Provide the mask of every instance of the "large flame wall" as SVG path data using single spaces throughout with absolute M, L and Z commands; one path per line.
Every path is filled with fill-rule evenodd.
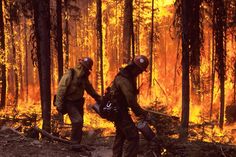
M 156 103 L 151 107 L 166 106 L 169 113 L 180 116 L 181 110 L 181 73 L 181 43 L 178 39 L 172 25 L 175 10 L 173 5 L 175 0 L 157 0 L 154 5 L 154 28 L 153 67 L 152 72 L 153 74 L 152 87 L 149 87 L 149 77 L 150 71 L 143 74 L 139 77 L 139 83 L 140 89 L 139 102 L 142 107 L 148 107 Z M 5 31 L 6 37 L 6 46 L 7 59 L 6 63 L 8 71 L 8 106 L 11 105 L 14 94 L 14 77 L 11 70 L 16 66 L 20 75 L 20 68 L 22 69 L 20 87 L 21 85 L 20 99 L 18 107 L 19 110 L 27 110 L 26 106 L 33 106 L 39 112 L 40 105 L 39 102 L 39 89 L 37 69 L 32 66 L 31 54 L 29 50 L 33 47 L 29 45 L 31 30 L 32 20 L 21 17 L 20 25 L 14 25 L 18 60 L 15 66 L 12 63 L 12 47 L 10 46 L 11 38 L 9 27 L 9 23 L 6 22 L 6 27 Z M 96 23 L 96 5 L 95 1 L 80 1 L 71 2 L 71 5 L 75 5 L 80 8 L 79 16 L 74 17 L 79 13 L 70 10 L 62 19 L 68 18 L 69 26 L 69 61 L 69 66 L 72 67 L 78 63 L 78 59 L 85 56 L 90 56 L 95 62 L 90 79 L 97 91 L 100 92 L 100 84 L 97 84 L 98 63 L 99 65 L 97 50 Z M 109 1 L 105 0 L 102 5 L 103 21 L 102 25 L 103 33 L 103 37 L 104 83 L 106 88 L 110 84 L 118 70 L 122 65 L 122 58 L 119 57 L 122 52 L 122 38 L 124 16 L 123 18 L 124 5 L 123 1 Z M 190 116 L 190 121 L 200 122 L 205 119 L 209 119 L 209 115 L 211 94 L 212 44 L 212 30 L 206 26 L 204 29 L 204 41 L 201 58 L 201 104 L 193 104 L 191 100 Z M 135 53 L 147 55 L 150 59 L 150 50 L 151 10 L 151 0 L 141 1 L 135 0 L 133 4 L 134 7 L 133 14 L 135 41 Z M 227 105 L 232 103 L 233 99 L 233 85 L 234 79 L 232 63 L 235 57 L 235 42 L 233 38 L 228 38 L 227 47 L 227 75 L 225 85 L 225 96 Z M 88 112 L 85 116 L 85 124 L 90 128 L 112 128 L 112 124 L 106 122 L 101 120 L 93 113 Z M 57 57 L 53 42 L 52 43 L 52 65 L 51 69 L 53 77 L 52 84 L 52 93 L 56 92 L 58 82 L 57 77 Z M 213 119 L 217 120 L 219 112 L 219 82 L 216 74 L 215 79 L 213 109 L 214 116 Z M 94 102 L 90 97 L 86 95 L 87 100 L 86 105 Z M 55 5 L 52 1 L 52 15 L 55 15 Z M 62 39 L 65 44 L 65 32 Z M 25 34 L 19 32 L 23 31 L 25 29 Z M 63 23 L 63 29 L 66 24 Z M 26 60 L 28 64 L 26 68 Z M 26 78 L 28 79 L 27 85 Z

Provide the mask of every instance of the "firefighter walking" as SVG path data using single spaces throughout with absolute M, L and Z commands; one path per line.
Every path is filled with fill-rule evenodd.
M 77 143 L 80 143 L 82 139 L 83 117 L 84 113 L 83 107 L 84 103 L 84 98 L 83 96 L 85 91 L 97 101 L 100 102 L 101 98 L 94 89 L 90 83 L 88 78 L 92 69 L 93 63 L 92 59 L 88 57 L 86 57 L 82 59 L 76 67 L 70 70 L 64 74 L 59 83 L 56 99 L 55 105 L 56 105 L 58 111 L 64 113 L 68 113 L 70 119 L 72 124 L 71 136 L 71 140 Z
M 119 118 L 115 121 L 116 133 L 115 140 L 113 146 L 113 157 L 122 157 L 123 151 L 123 146 L 125 141 L 127 141 L 127 147 L 125 151 L 124 152 L 124 157 L 137 157 L 138 151 L 139 141 L 139 137 L 138 130 L 135 125 L 129 113 L 129 107 L 134 112 L 136 116 L 143 118 L 147 117 L 148 115 L 147 111 L 143 110 L 140 106 L 137 101 L 137 96 L 139 92 L 136 85 L 136 79 L 138 75 L 145 71 L 148 66 L 149 62 L 146 56 L 141 55 L 136 57 L 135 57 L 133 61 L 124 68 L 120 70 L 118 74 L 116 76 L 113 83 L 114 83 L 117 88 L 119 93 L 117 99 L 120 109 L 119 114 L 120 114 Z

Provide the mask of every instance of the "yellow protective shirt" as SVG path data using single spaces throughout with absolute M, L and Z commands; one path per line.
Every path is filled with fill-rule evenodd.
M 121 105 L 129 107 L 134 112 L 136 116 L 146 115 L 147 113 L 146 111 L 141 108 L 137 101 L 137 96 L 135 87 L 133 86 L 131 81 L 125 77 L 121 75 L 117 75 L 115 79 L 115 83 L 117 87 L 123 94 L 125 101 L 122 101 L 126 104 L 121 104 Z M 122 99 L 121 97 L 120 99 Z
M 100 97 L 94 89 L 88 79 L 89 78 L 84 76 L 85 73 L 83 68 L 84 68 L 83 66 L 79 65 L 75 68 L 74 69 L 74 75 L 72 79 L 72 77 L 71 70 L 68 70 L 62 77 L 60 81 L 58 86 L 56 102 L 55 101 L 56 106 L 61 107 L 63 103 L 64 100 L 73 101 L 77 101 L 83 98 L 84 92 L 84 90 L 96 100 L 98 100 Z

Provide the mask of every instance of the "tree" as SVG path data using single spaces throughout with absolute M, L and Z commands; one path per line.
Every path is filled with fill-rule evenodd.
M 219 125 L 221 129 L 223 129 L 224 117 L 224 107 L 225 91 L 224 87 L 225 79 L 226 57 L 226 43 L 225 45 L 226 39 L 226 14 L 224 0 L 215 0 L 213 6 L 213 13 L 215 16 L 213 26 L 214 31 L 215 49 L 214 47 L 216 58 L 216 71 L 218 72 L 218 76 L 220 81 L 220 116 Z
M 154 0 L 152 0 L 152 11 L 151 22 L 151 26 L 150 41 L 150 77 L 149 84 L 150 82 L 149 86 L 151 89 L 152 85 L 152 69 L 153 55 L 153 40 L 154 26 Z
M 25 38 L 24 38 L 25 54 L 25 83 L 26 89 L 25 87 L 26 91 L 26 100 L 28 103 L 29 88 L 28 90 L 29 82 L 29 78 L 28 76 L 29 72 L 28 65 L 29 67 L 28 56 L 28 49 L 27 42 L 28 44 L 27 39 L 27 22 L 25 17 L 24 19 L 24 32 Z
M 4 64 L 6 58 L 5 57 L 5 39 L 4 28 L 3 11 L 3 0 L 1 0 L 0 5 L 0 51 L 2 55 L 2 57 L 1 55 L 2 61 L 0 61 L 1 75 L 1 98 L 0 109 L 5 107 L 6 101 L 6 67 L 5 62 Z
M 131 57 L 131 42 L 133 34 L 133 4 L 132 6 L 133 0 L 125 0 L 124 15 L 123 32 L 123 63 L 128 63 L 130 61 Z
M 50 73 L 50 21 L 50 1 L 48 0 L 33 0 L 34 10 L 34 19 L 35 29 L 37 48 L 38 67 L 39 73 L 40 86 L 41 102 L 42 113 L 43 123 L 43 129 L 50 132 L 51 128 L 50 126 L 51 112 L 51 95 L 50 82 L 51 78 Z
M 102 96 L 104 92 L 104 88 L 103 73 L 103 49 L 102 51 L 103 47 L 102 42 L 103 42 L 102 33 L 102 2 L 101 0 L 97 0 L 97 40 L 98 44 L 97 53 L 100 59 L 100 66 L 99 70 L 100 69 L 101 85 L 101 92 Z
M 62 0 L 58 0 L 56 1 L 56 5 L 57 21 L 57 32 L 56 41 L 57 47 L 56 45 L 58 56 L 58 80 L 59 82 L 63 74 L 63 55 L 62 38 L 62 7 L 61 3 L 62 5 Z
M 65 43 L 65 55 L 66 53 L 65 58 L 65 68 L 68 69 L 69 67 L 69 15 L 68 4 L 69 6 L 68 1 L 70 0 L 64 0 L 64 4 L 65 12 L 64 11 L 65 17 L 65 32 L 66 36 Z
M 16 47 L 15 42 L 14 27 L 14 23 L 12 22 L 17 21 L 16 12 L 16 7 L 15 3 L 11 3 L 10 1 L 9 13 L 10 13 L 9 23 L 10 22 L 11 41 L 12 50 L 13 58 L 13 69 L 14 75 L 15 91 L 14 90 L 15 94 L 13 105 L 14 104 L 16 107 L 18 103 L 19 87 L 18 71 L 17 60 Z
M 190 48 L 191 46 L 189 41 L 190 41 L 189 35 L 190 31 L 190 25 L 189 20 L 190 22 L 191 8 L 188 6 L 191 6 L 192 0 L 182 0 L 182 30 L 183 28 L 182 35 L 182 107 L 181 124 L 181 128 L 182 130 L 180 134 L 180 138 L 186 140 L 188 135 L 189 115 L 189 103 L 190 99 L 189 94 L 189 64 Z
M 192 36 L 190 38 L 192 47 L 191 56 L 190 54 L 191 73 L 191 91 L 193 104 L 197 104 L 199 105 L 201 101 L 200 100 L 201 97 L 200 92 L 200 60 L 201 40 L 202 34 L 200 30 L 200 10 L 201 0 L 194 0 L 191 7 L 192 11 L 191 12 L 191 27 L 192 25 L 191 33 L 188 35 Z

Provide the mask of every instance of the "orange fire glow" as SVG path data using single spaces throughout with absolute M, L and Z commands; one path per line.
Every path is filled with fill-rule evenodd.
M 178 39 L 172 39 L 173 32 L 169 31 L 173 18 L 174 9 L 173 5 L 176 0 L 159 0 L 154 3 L 155 8 L 154 23 L 155 31 L 159 31 L 154 36 L 153 59 L 153 67 L 152 72 L 153 74 L 152 87 L 149 87 L 149 77 L 150 71 L 143 74 L 139 77 L 140 82 L 140 94 L 138 98 L 141 107 L 146 108 L 150 107 L 157 108 L 161 106 L 167 107 L 167 113 L 180 117 L 181 115 L 182 96 L 181 71 L 181 48 Z M 123 3 L 116 3 L 112 1 L 103 5 L 103 59 L 104 81 L 105 87 L 109 86 L 122 63 L 120 62 L 117 54 L 122 53 L 122 39 L 123 23 Z M 82 56 L 90 56 L 95 61 L 97 61 L 96 28 L 94 27 L 96 16 L 96 6 L 94 2 L 86 9 L 82 10 L 82 18 L 74 24 L 68 13 L 67 17 L 71 23 L 70 32 L 71 30 L 70 43 L 70 67 L 75 66 L 77 62 L 76 60 Z M 32 62 L 29 56 L 27 58 L 30 65 L 28 69 L 30 71 L 29 75 L 30 79 L 28 90 L 28 101 L 26 98 L 26 88 L 20 95 L 19 105 L 13 110 L 8 110 L 12 106 L 12 102 L 14 98 L 14 89 L 12 89 L 12 84 L 13 77 L 11 73 L 13 65 L 11 65 L 12 56 L 9 54 L 12 48 L 7 45 L 6 50 L 8 57 L 6 62 L 8 78 L 8 96 L 7 100 L 9 108 L 8 107 L 4 110 L 0 111 L 0 115 L 12 113 L 16 111 L 20 113 L 35 113 L 40 115 L 41 110 L 40 101 L 40 93 L 38 79 L 37 69 L 32 66 Z M 191 98 L 190 109 L 190 121 L 199 124 L 206 122 L 211 122 L 209 116 L 211 93 L 211 64 L 212 58 L 211 35 L 205 35 L 204 47 L 206 49 L 201 57 L 201 65 L 200 69 L 201 81 L 201 104 L 195 104 Z M 142 13 L 137 5 L 135 6 L 134 13 L 134 21 L 139 20 L 142 22 L 134 22 L 134 27 L 137 32 L 135 35 L 136 41 L 136 51 L 149 57 L 149 37 L 151 26 L 151 0 L 147 0 L 148 3 L 143 5 L 148 8 L 149 12 Z M 99 117 L 95 113 L 91 112 L 88 106 L 94 102 L 90 97 L 86 95 L 85 114 L 84 118 L 85 130 L 102 129 L 104 137 L 115 132 L 113 124 L 104 120 Z M 231 42 L 227 42 L 227 65 L 228 69 L 225 84 L 225 100 L 226 105 L 230 105 L 233 101 L 233 77 L 232 60 L 235 56 L 236 44 Z M 227 142 L 229 135 L 233 138 L 232 142 L 236 143 L 234 139 L 236 137 L 235 124 L 231 125 L 226 125 L 223 131 L 216 127 L 212 128 L 208 128 L 204 131 L 209 135 L 203 140 L 208 141 L 213 140 L 223 142 Z M 212 121 L 218 121 L 219 109 L 220 104 L 219 97 L 219 83 L 217 73 L 215 78 Z M 52 95 L 56 93 L 58 79 L 57 74 L 56 54 L 53 51 L 52 60 L 53 64 L 52 68 Z M 98 69 L 98 62 L 96 62 L 93 69 L 90 79 L 93 85 L 96 86 L 96 90 L 100 92 L 101 84 L 96 85 Z M 16 31 L 16 35 L 21 42 L 15 46 L 20 50 L 23 55 L 25 50 L 22 37 Z M 6 43 L 10 42 L 9 30 L 6 29 Z M 25 65 L 22 57 L 18 56 L 22 63 L 22 69 Z M 70 123 L 67 114 L 64 118 L 66 123 Z M 56 113 L 55 107 L 52 107 L 52 114 Z M 30 27 L 33 24 L 28 21 L 26 25 Z M 209 27 L 205 33 L 212 30 Z M 22 77 L 24 82 L 26 76 Z M 65 40 L 65 33 L 62 39 Z M 77 34 L 75 38 L 73 33 Z M 22 83 L 22 87 L 26 84 Z M 42 125 L 39 121 L 39 126 Z

